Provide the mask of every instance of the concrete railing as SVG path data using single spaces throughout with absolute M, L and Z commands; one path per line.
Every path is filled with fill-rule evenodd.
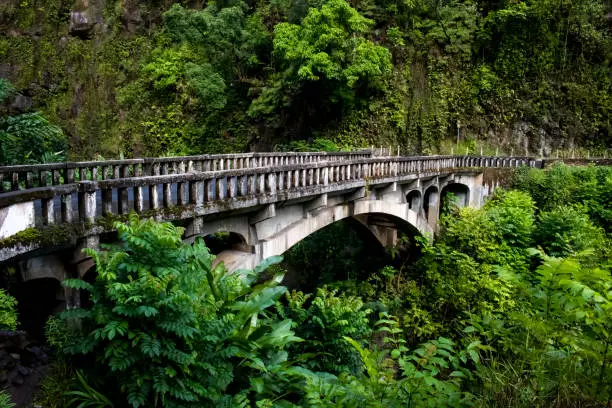
M 67 184 L 71 184 L 77 181 L 94 181 L 134 177 L 179 174 L 196 171 L 213 171 L 286 165 L 293 165 L 315 163 L 322 161 L 350 160 L 354 159 L 371 158 L 372 152 L 368 150 L 352 152 L 299 152 L 251 153 L 189 156 L 156 158 L 143 158 L 120 160 L 56 163 L 28 165 L 0 166 L 0 193 L 7 191 L 27 190 L 32 188 Z
M 75 181 L 69 183 L 0 193 L 0 210 L 12 206 L 25 206 L 19 210 L 19 214 L 29 214 L 28 226 L 39 226 L 80 222 L 94 222 L 97 217 L 127 214 L 132 211 L 153 215 L 173 214 L 196 208 L 206 208 L 206 213 L 221 212 L 234 207 L 232 201 L 239 203 L 241 208 L 291 198 L 294 191 L 302 197 L 319 194 L 323 188 L 327 191 L 347 189 L 384 179 L 396 179 L 406 176 L 414 177 L 434 175 L 460 169 L 492 167 L 497 168 L 528 166 L 535 167 L 539 165 L 535 159 L 527 157 L 488 157 L 454 156 L 355 158 L 335 161 L 315 160 L 309 162 L 288 164 L 279 157 L 277 163 L 263 168 L 263 164 L 226 170 L 197 171 L 201 164 L 194 165 L 191 172 L 131 176 L 123 172 L 124 177 Z M 265 157 L 256 159 L 270 160 L 274 163 L 277 158 Z M 288 157 L 312 157 L 308 156 L 283 156 Z M 130 166 L 124 162 L 118 166 Z M 163 160 L 160 164 L 163 170 Z

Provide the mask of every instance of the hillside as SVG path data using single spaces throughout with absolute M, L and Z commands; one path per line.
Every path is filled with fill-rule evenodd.
M 608 0 L 455 1 L 439 0 L 301 0 L 178 2 L 164 0 L 4 0 L 0 6 L 0 77 L 10 79 L 17 91 L 2 108 L 9 114 L 37 110 L 62 128 L 68 140 L 69 159 L 206 152 L 311 148 L 401 145 L 403 153 L 436 153 L 459 133 L 466 145 L 545 155 L 556 149 L 583 146 L 593 149 L 612 146 L 612 114 L 611 38 L 612 16 Z

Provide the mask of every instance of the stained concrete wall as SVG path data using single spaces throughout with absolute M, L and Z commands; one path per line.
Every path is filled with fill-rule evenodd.
M 34 226 L 35 219 L 34 204 L 33 202 L 28 202 L 11 205 L 0 209 L 0 239 L 8 237 L 26 229 Z
M 450 183 L 461 183 L 469 189 L 469 206 L 479 208 L 492 189 L 483 187 L 482 173 L 448 174 L 444 177 L 434 176 L 417 179 L 400 180 L 381 183 L 371 187 L 353 187 L 345 190 L 296 198 L 277 203 L 255 205 L 251 208 L 242 208 L 239 213 L 230 211 L 205 218 L 201 216 L 192 217 L 186 230 L 185 239 L 190 242 L 196 237 L 223 231 L 235 232 L 245 239 L 244 250 L 233 248 L 218 255 L 217 262 L 224 262 L 229 270 L 252 267 L 268 256 L 280 255 L 311 234 L 335 222 L 351 217 L 364 224 L 383 245 L 393 245 L 397 238 L 397 225 L 409 226 L 422 235 L 432 238 L 437 226 L 439 214 L 438 197 L 441 190 Z M 36 258 L 24 264 L 23 274 L 25 280 L 51 275 L 61 280 L 65 273 L 56 260 L 47 262 L 54 272 L 41 267 L 45 260 Z M 79 276 L 93 266 L 90 259 L 81 254 L 78 247 L 70 262 L 72 267 L 76 266 Z M 418 208 L 411 207 L 406 198 L 411 191 L 419 191 Z M 426 200 L 425 193 L 429 187 L 436 191 L 429 199 L 429 213 L 427 218 L 423 209 Z M 80 243 L 86 247 L 98 246 L 97 237 L 89 237 Z

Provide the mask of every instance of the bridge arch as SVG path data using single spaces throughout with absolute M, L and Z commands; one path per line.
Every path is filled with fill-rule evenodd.
M 431 185 L 425 190 L 423 200 L 423 208 L 425 217 L 428 221 L 430 225 L 434 225 L 437 221 L 439 209 L 439 188 L 435 185 Z
M 422 198 L 422 194 L 420 190 L 417 189 L 409 191 L 406 195 L 406 201 L 408 205 L 409 209 L 411 209 L 418 212 L 421 207 Z
M 468 186 L 464 184 L 455 182 L 450 182 L 441 189 L 440 198 L 442 202 L 452 194 L 454 197 L 455 204 L 460 207 L 464 207 L 469 205 L 470 190 Z
M 344 203 L 315 212 L 309 214 L 305 217 L 282 228 L 278 229 L 276 233 L 262 239 L 257 246 L 257 254 L 258 260 L 264 259 L 270 256 L 281 255 L 296 244 L 317 231 L 335 222 L 351 217 L 366 225 L 381 243 L 386 246 L 395 244 L 398 230 L 406 230 L 413 233 L 430 234 L 434 231 L 417 211 L 410 209 L 407 203 L 393 202 L 382 200 L 360 200 L 352 203 Z

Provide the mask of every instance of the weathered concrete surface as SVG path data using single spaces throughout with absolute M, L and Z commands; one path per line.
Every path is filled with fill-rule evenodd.
M 218 256 L 231 270 L 251 266 L 269 256 L 281 254 L 309 235 L 337 221 L 350 218 L 359 222 L 383 245 L 395 245 L 399 230 L 403 229 L 431 237 L 437 230 L 441 198 L 446 188 L 459 193 L 463 205 L 479 207 L 493 186 L 484 187 L 482 172 L 484 168 L 515 167 L 523 165 L 537 166 L 535 159 L 520 157 L 505 158 L 454 156 L 364 158 L 358 154 L 335 160 L 319 154 L 284 154 L 250 155 L 147 159 L 110 162 L 92 162 L 33 166 L 14 166 L 0 170 L 0 186 L 10 186 L 11 191 L 0 192 L 0 206 L 6 214 L 3 224 L 7 235 L 35 224 L 41 228 L 37 238 L 27 243 L 19 236 L 17 241 L 5 240 L 0 247 L 0 262 L 36 257 L 53 252 L 54 247 L 64 250 L 73 248 L 74 254 L 63 262 L 72 276 L 82 276 L 93 267 L 92 261 L 80 248 L 97 248 L 102 233 L 112 232 L 112 221 L 125 218 L 130 211 L 161 221 L 175 221 L 185 226 L 185 239 L 189 242 L 198 237 L 225 231 L 239 234 L 243 242 Z M 48 272 L 32 272 L 38 266 L 25 262 L 23 274 L 30 280 Z M 21 209 L 20 225 L 14 227 L 8 220 L 9 212 Z M 48 232 L 59 232 L 59 241 L 43 239 Z M 77 303 L 79 296 L 67 295 Z M 59 242 L 67 234 L 67 242 Z M 47 185 L 50 177 L 54 185 Z
M 34 202 L 22 203 L 14 204 L 4 208 L 0 208 L 0 239 L 9 237 L 19 232 L 31 227 L 35 226 Z
M 24 282 L 35 279 L 46 278 L 52 278 L 61 281 L 67 277 L 64 260 L 56 255 L 45 255 L 26 260 L 20 264 L 20 271 Z
M 434 177 L 424 180 L 410 180 L 404 183 L 397 181 L 383 183 L 364 194 L 357 189 L 343 194 L 327 195 L 319 195 L 308 201 L 297 200 L 287 202 L 281 207 L 276 206 L 275 215 L 252 224 L 248 237 L 248 242 L 255 251 L 246 253 L 234 250 L 225 251 L 218 256 L 229 269 L 238 268 L 253 267 L 267 257 L 282 254 L 308 236 L 338 221 L 351 217 L 363 224 L 383 246 L 390 246 L 396 243 L 399 230 L 411 231 L 432 238 L 436 230 L 439 215 L 438 192 L 448 185 L 459 184 L 466 187 L 470 195 L 465 197 L 467 204 L 479 207 L 482 203 L 481 190 L 482 174 L 471 173 L 467 174 L 448 175 L 442 178 Z M 226 231 L 236 232 L 244 236 L 245 227 L 238 227 L 245 220 L 239 221 L 235 216 L 213 221 L 215 231 L 222 225 L 229 227 Z M 430 194 L 429 217 L 421 206 L 412 207 L 416 202 L 413 198 L 407 200 L 411 192 L 418 192 L 419 200 L 423 195 L 425 189 L 435 190 L 435 194 Z

